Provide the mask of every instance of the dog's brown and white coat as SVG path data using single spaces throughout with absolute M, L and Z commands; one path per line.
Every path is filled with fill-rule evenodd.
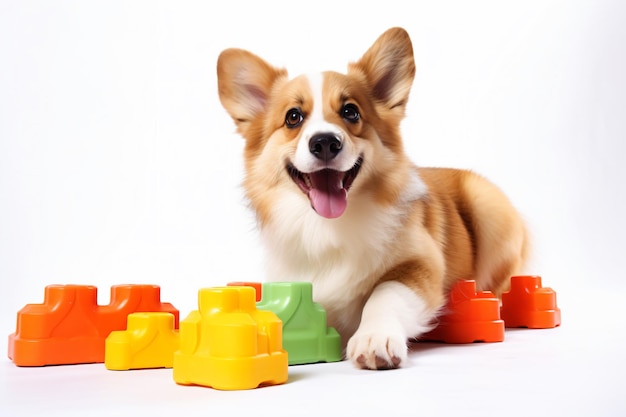
M 455 280 L 474 278 L 479 288 L 499 293 L 507 287 L 509 277 L 521 271 L 528 249 L 524 224 L 507 198 L 491 183 L 470 171 L 415 167 L 404 152 L 399 129 L 415 73 L 412 44 L 406 31 L 394 27 L 380 36 L 359 61 L 349 64 L 347 73 L 326 72 L 289 78 L 285 70 L 275 68 L 247 50 L 225 49 L 218 59 L 219 98 L 246 141 L 244 154 L 246 173 L 243 185 L 250 205 L 256 213 L 268 258 L 268 280 L 313 282 L 315 300 L 327 310 L 329 323 L 339 331 L 346 345 L 346 356 L 359 367 L 374 369 L 396 368 L 407 362 L 407 339 L 417 338 L 431 327 L 444 302 L 446 292 Z

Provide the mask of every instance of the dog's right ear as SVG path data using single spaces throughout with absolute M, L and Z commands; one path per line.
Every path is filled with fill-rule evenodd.
M 218 88 L 221 103 L 236 123 L 239 132 L 245 136 L 251 122 L 265 112 L 269 96 L 274 83 L 281 77 L 286 77 L 287 71 L 275 68 L 259 57 L 247 51 L 239 49 L 226 49 L 220 55 L 217 62 Z

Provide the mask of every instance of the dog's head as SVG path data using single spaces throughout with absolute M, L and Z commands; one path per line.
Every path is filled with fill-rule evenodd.
M 246 139 L 245 156 L 247 173 L 244 185 L 247 195 L 262 221 L 267 220 L 276 204 L 276 193 L 297 192 L 300 203 L 308 204 L 323 218 L 341 217 L 348 208 L 348 193 L 366 194 L 383 205 L 397 199 L 404 181 L 396 167 L 406 163 L 399 131 L 415 72 L 412 46 L 408 34 L 401 28 L 392 28 L 381 35 L 358 61 L 350 64 L 346 74 L 331 72 L 289 78 L 285 70 L 276 68 L 250 52 L 239 49 L 227 49 L 219 56 L 217 68 L 220 100 L 237 125 L 238 132 Z

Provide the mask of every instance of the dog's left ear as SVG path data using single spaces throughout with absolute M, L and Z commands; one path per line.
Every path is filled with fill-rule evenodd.
M 404 29 L 398 27 L 390 29 L 383 33 L 367 51 L 360 60 L 349 65 L 349 71 L 357 71 L 362 73 L 366 78 L 375 100 L 383 104 L 387 110 L 398 111 L 402 115 L 409 96 L 411 86 L 416 72 L 412 45 L 409 35 Z

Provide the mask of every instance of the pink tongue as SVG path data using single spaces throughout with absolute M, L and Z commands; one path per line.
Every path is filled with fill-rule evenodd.
M 320 215 L 327 218 L 336 218 L 342 215 L 346 208 L 347 204 L 347 192 L 342 186 L 344 173 L 332 170 L 324 170 L 309 174 L 312 186 L 309 192 L 309 197 L 314 210 Z

